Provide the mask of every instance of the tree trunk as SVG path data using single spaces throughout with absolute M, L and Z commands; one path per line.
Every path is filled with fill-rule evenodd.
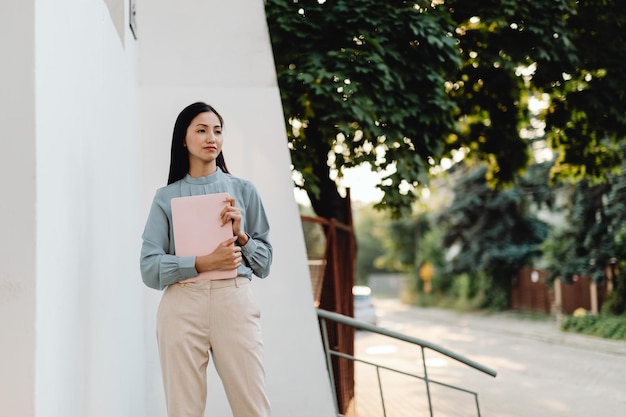
M 315 122 L 312 120 L 306 130 L 308 138 L 308 146 L 313 156 L 313 170 L 315 175 L 319 180 L 319 195 L 315 196 L 313 192 L 305 185 L 305 189 L 311 202 L 312 207 L 316 214 L 320 217 L 328 219 L 335 219 L 344 224 L 348 224 L 350 219 L 349 208 L 349 202 L 339 194 L 336 183 L 330 177 L 330 169 L 328 165 L 328 154 L 331 149 L 331 142 L 326 140 Z

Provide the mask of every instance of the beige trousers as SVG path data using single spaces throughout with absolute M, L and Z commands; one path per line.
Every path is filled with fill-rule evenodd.
M 173 284 L 165 289 L 157 314 L 157 335 L 168 413 L 168 417 L 202 417 L 206 406 L 207 388 L 207 366 L 211 355 L 218 374 L 222 382 L 234 417 L 270 417 L 270 405 L 265 392 L 265 375 L 263 363 L 263 345 L 260 324 L 260 310 L 252 298 L 248 277 L 232 279 Z

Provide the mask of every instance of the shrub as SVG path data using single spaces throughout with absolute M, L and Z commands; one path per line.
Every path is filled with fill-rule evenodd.
M 589 314 L 581 317 L 569 316 L 565 317 L 561 324 L 562 330 L 577 333 L 601 337 L 603 338 L 619 340 L 626 340 L 626 315 L 614 316 L 605 314 L 593 315 Z

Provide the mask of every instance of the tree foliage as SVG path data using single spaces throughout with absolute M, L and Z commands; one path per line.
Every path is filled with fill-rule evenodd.
M 433 6 L 428 1 L 406 2 L 402 1 L 386 2 L 367 0 L 357 2 L 345 0 L 322 2 L 315 0 L 286 1 L 282 0 L 268 0 L 266 8 L 294 168 L 302 175 L 302 186 L 307 192 L 317 214 L 323 217 L 342 217 L 337 185 L 331 178 L 330 168 L 343 169 L 366 163 L 381 172 L 392 166 L 396 170 L 387 176 L 379 186 L 386 195 L 379 205 L 398 213 L 408 210 L 415 199 L 413 188 L 425 185 L 430 159 L 442 154 L 445 137 L 455 129 L 454 117 L 455 105 L 446 94 L 445 83 L 456 71 L 460 63 L 452 21 L 445 8 Z
M 548 225 L 531 212 L 527 196 L 534 191 L 535 187 L 527 188 L 529 181 L 504 190 L 490 188 L 485 179 L 486 166 L 480 166 L 472 169 L 463 168 L 461 176 L 454 189 L 455 198 L 451 205 L 440 214 L 436 224 L 444 230 L 443 246 L 451 249 L 451 255 L 447 265 L 447 273 L 454 275 L 467 274 L 474 277 L 484 275 L 490 277 L 491 285 L 487 289 L 486 302 L 490 307 L 503 308 L 508 306 L 511 279 L 521 267 L 532 264 L 533 260 L 541 256 L 541 246 L 548 233 Z
M 518 172 L 527 166 L 529 159 L 527 142 L 520 136 L 520 128 L 529 123 L 528 93 L 534 83 L 532 68 L 543 68 L 549 66 L 573 67 L 577 58 L 575 48 L 569 39 L 568 16 L 574 12 L 572 0 L 519 1 L 515 0 L 482 0 L 469 2 L 458 0 L 445 2 L 456 25 L 456 32 L 463 64 L 456 76 L 450 83 L 449 96 L 459 107 L 458 121 L 462 129 L 460 134 L 448 141 L 448 148 L 466 147 L 471 150 L 472 158 L 485 162 L 489 168 L 486 173 L 492 184 L 510 183 Z M 561 78 L 561 72 L 554 74 L 548 71 L 548 75 Z
M 332 172 L 365 163 L 379 172 L 393 166 L 392 173 L 379 184 L 385 195 L 377 207 L 389 209 L 394 215 L 406 214 L 417 197 L 414 188 L 426 185 L 430 166 L 460 148 L 470 149 L 469 157 L 483 161 L 489 168 L 486 174 L 491 185 L 508 184 L 529 162 L 527 145 L 519 130 L 528 123 L 529 98 L 549 98 L 550 104 L 541 115 L 551 146 L 559 152 L 553 174 L 558 177 L 606 181 L 606 173 L 615 172 L 621 157 L 617 145 L 626 135 L 626 15 L 618 0 L 453 0 L 409 2 L 291 0 L 267 0 L 266 11 L 294 166 L 318 216 L 341 217 L 343 205 Z
M 387 249 L 384 242 L 388 233 L 388 219 L 384 212 L 377 211 L 368 205 L 357 210 L 354 223 L 356 241 L 357 247 L 356 270 L 356 282 L 363 284 L 367 284 L 367 279 L 372 273 L 393 270 L 386 265 L 382 265 L 376 260 L 385 255 Z
M 376 260 L 379 264 L 384 265 L 388 268 L 395 271 L 412 273 L 417 269 L 418 256 L 419 238 L 423 232 L 427 224 L 422 216 L 408 216 L 401 219 L 390 220 L 387 226 L 387 233 L 384 237 L 383 243 L 386 251 L 383 255 Z
M 567 62 L 552 62 L 548 65 L 538 66 L 533 82 L 537 89 L 541 89 L 549 94 L 551 104 L 546 113 L 547 130 L 552 147 L 558 152 L 559 158 L 555 167 L 555 176 L 577 180 L 586 178 L 594 182 L 606 182 L 618 171 L 623 158 L 623 150 L 619 150 L 626 138 L 626 47 L 626 15 L 621 0 L 583 0 L 575 2 L 576 7 L 568 18 L 567 23 L 571 43 L 575 46 L 576 59 L 572 59 L 570 65 L 563 65 Z
M 558 192 L 564 195 L 562 209 L 566 214 L 566 225 L 555 232 L 545 243 L 544 249 L 551 274 L 553 278 L 557 277 L 570 282 L 578 275 L 589 275 L 596 283 L 604 283 L 609 277 L 613 279 L 614 290 L 605 308 L 611 313 L 620 315 L 626 311 L 626 164 L 623 164 L 620 173 L 608 176 L 608 182 L 595 184 L 585 179 L 573 185 L 560 188 Z

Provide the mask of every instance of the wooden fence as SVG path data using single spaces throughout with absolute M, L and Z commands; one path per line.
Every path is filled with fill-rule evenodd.
M 553 314 L 571 314 L 579 307 L 596 314 L 601 308 L 607 295 L 607 284 L 596 284 L 588 277 L 584 276 L 578 277 L 571 283 L 565 283 L 558 279 L 552 284 L 548 284 L 546 271 L 529 268 L 522 268 L 512 282 L 511 295 L 511 308 L 517 310 Z

